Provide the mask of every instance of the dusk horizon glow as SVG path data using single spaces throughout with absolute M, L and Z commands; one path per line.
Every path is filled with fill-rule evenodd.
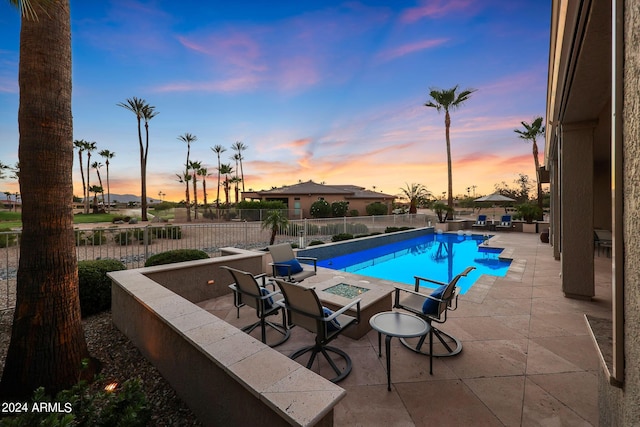
M 431 88 L 476 89 L 467 102 L 450 114 L 454 196 L 466 194 L 469 187 L 477 196 L 494 192 L 494 185 L 505 182 L 512 187 L 521 172 L 536 180 L 531 147 L 513 131 L 545 112 L 549 39 L 550 2 L 530 0 L 503 2 L 495 0 L 335 1 L 285 1 L 272 4 L 257 1 L 213 2 L 124 1 L 86 2 L 71 0 L 74 138 L 97 142 L 91 160 L 105 163 L 97 153 L 104 148 L 116 153 L 110 161 L 110 193 L 140 195 L 140 173 L 136 119 L 134 114 L 116 105 L 134 97 L 143 98 L 160 113 L 150 121 L 150 145 L 147 176 L 147 197 L 154 199 L 162 191 L 166 200 L 181 201 L 184 197 L 184 187 L 175 176 L 183 171 L 187 146 L 177 138 L 188 131 L 199 139 L 191 145 L 191 160 L 201 161 L 208 171 L 207 191 L 210 204 L 216 198 L 217 158 L 211 147 L 223 145 L 222 162 L 234 165 L 232 144 L 239 140 L 248 147 L 243 153 L 245 188 L 258 191 L 309 180 L 335 185 L 349 184 L 397 195 L 406 183 L 421 183 L 438 198 L 448 188 L 444 114 L 426 106 Z M 20 16 L 8 2 L 0 2 L 0 162 L 13 166 L 18 160 L 18 77 Z M 76 152 L 74 164 L 74 195 L 83 195 Z M 17 180 L 0 180 L 0 191 L 19 192 Z M 99 170 L 106 190 L 106 167 Z M 95 170 L 91 170 L 91 184 L 97 184 Z M 539 138 L 538 147 L 544 153 L 544 138 Z

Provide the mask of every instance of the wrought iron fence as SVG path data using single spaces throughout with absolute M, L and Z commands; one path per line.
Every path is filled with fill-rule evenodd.
M 147 259 L 152 255 L 174 249 L 200 249 L 212 256 L 218 256 L 222 247 L 235 247 L 245 249 L 263 249 L 270 243 L 271 231 L 263 228 L 261 221 L 238 220 L 219 223 L 213 223 L 149 225 L 127 225 L 75 230 L 77 260 L 116 259 L 121 261 L 129 268 L 142 267 Z M 289 242 L 296 246 L 305 247 L 312 242 L 329 242 L 334 235 L 341 234 L 363 235 L 384 232 L 387 227 L 423 227 L 435 222 L 435 218 L 422 214 L 398 215 L 290 220 L 288 226 L 278 233 L 276 242 Z M 0 310 L 12 309 L 15 302 L 16 275 L 19 261 L 20 231 L 0 232 Z

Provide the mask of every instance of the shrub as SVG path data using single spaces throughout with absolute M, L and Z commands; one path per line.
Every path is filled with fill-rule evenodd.
M 145 263 L 145 267 L 188 261 L 194 260 L 205 259 L 209 258 L 208 254 L 204 251 L 193 249 L 178 249 L 176 250 L 172 250 L 156 254 L 149 257 Z
M 336 201 L 338 202 L 333 202 L 331 205 L 331 211 L 333 216 L 336 217 L 342 217 L 346 215 L 348 209 L 349 203 L 350 202 L 344 201 Z
M 332 236 L 332 242 L 335 242 L 348 240 L 353 239 L 353 235 L 348 233 L 342 233 Z
M 53 427 L 74 426 L 86 426 L 107 427 L 116 426 L 139 427 L 147 426 L 151 421 L 151 412 L 139 379 L 135 378 L 124 381 L 114 392 L 107 391 L 102 388 L 90 388 L 86 382 L 81 381 L 70 389 L 59 392 L 53 399 L 45 393 L 44 388 L 40 387 L 34 393 L 31 403 L 27 404 L 30 409 L 34 404 L 58 402 L 63 411 L 30 411 L 11 418 L 2 419 L 2 425 L 16 427 L 47 426 Z M 64 411 L 70 409 L 69 414 Z
M 310 242 L 307 246 L 314 246 L 324 244 L 324 242 L 320 240 L 314 240 Z
M 380 202 L 375 202 L 366 206 L 366 210 L 367 214 L 372 216 L 377 215 L 387 215 L 388 213 L 388 207 L 384 204 Z
M 401 227 L 393 227 L 389 226 L 391 227 L 387 227 L 384 232 L 387 233 L 392 233 L 396 232 L 409 230 L 411 229 L 415 229 L 415 227 L 409 227 L 405 226 Z
M 114 241 L 118 244 L 125 246 L 131 244 L 132 244 L 135 239 L 134 234 L 133 236 L 133 231 L 129 230 L 125 230 L 118 233 L 114 235 Z
M 310 208 L 310 213 L 312 217 L 317 218 L 327 218 L 331 216 L 331 207 L 327 201 L 323 200 L 318 200 L 312 204 Z
M 182 239 L 182 231 L 180 226 L 168 226 L 161 228 L 153 228 L 153 233 L 156 238 L 178 239 Z
M 112 220 L 112 223 L 127 222 L 129 222 L 131 218 L 128 216 L 114 216 Z
M 76 246 L 81 246 L 90 245 L 99 246 L 106 243 L 107 239 L 106 235 L 104 230 L 97 230 L 91 233 L 83 231 L 75 230 L 75 240 Z
M 140 242 L 140 244 L 146 243 L 144 242 L 145 236 L 145 230 L 144 228 L 141 228 L 133 230 L 133 237 Z M 146 236 L 147 242 L 145 242 L 149 244 L 153 242 L 154 234 L 150 229 L 147 233 L 147 238 Z
M 348 215 L 348 216 L 355 217 L 359 216 L 359 212 L 357 209 L 356 209 L 349 210 Z
M 111 305 L 111 281 L 105 274 L 112 271 L 126 270 L 126 266 L 122 262 L 112 259 L 103 259 L 101 260 L 78 261 L 79 293 L 82 317 L 84 317 L 110 309 Z

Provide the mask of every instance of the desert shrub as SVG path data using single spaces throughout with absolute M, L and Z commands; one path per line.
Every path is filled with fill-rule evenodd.
M 312 217 L 317 218 L 327 218 L 331 216 L 331 207 L 327 201 L 323 200 L 318 200 L 312 204 L 310 208 L 310 213 Z
M 124 246 L 132 244 L 135 240 L 134 236 L 133 231 L 129 230 L 125 230 L 117 233 L 114 236 L 114 241 L 118 244 Z
M 111 305 L 111 281 L 105 274 L 112 271 L 126 270 L 126 266 L 120 261 L 112 259 L 104 259 L 100 260 L 78 261 L 79 291 L 82 318 L 84 317 L 110 309 Z
M 372 216 L 379 215 L 387 215 L 388 213 L 388 207 L 384 204 L 380 202 L 375 202 L 366 206 L 366 210 L 367 214 Z
M 13 232 L 10 228 L 0 228 L 0 232 L 8 232 L 5 234 L 0 234 L 0 248 L 7 248 L 5 247 L 13 246 L 17 244 L 17 233 Z
M 107 239 L 106 235 L 104 230 L 97 230 L 92 232 L 86 231 L 75 230 L 75 242 L 76 246 L 81 246 L 90 245 L 99 246 L 106 243 Z
M 352 239 L 355 237 L 351 234 L 347 233 L 341 233 L 333 236 L 332 237 L 332 242 L 336 242 L 348 240 Z
M 91 388 L 85 381 L 81 381 L 70 389 L 61 391 L 53 398 L 47 395 L 42 387 L 37 388 L 30 403 L 23 403 L 31 408 L 42 403 L 58 403 L 62 409 L 61 411 L 28 411 L 15 417 L 2 419 L 2 425 L 12 427 L 48 426 L 52 427 L 83 426 L 109 427 L 114 426 L 141 427 L 149 425 L 151 421 L 151 412 L 139 378 L 125 380 L 114 392 L 106 391 L 103 387 Z
M 145 230 L 144 228 L 141 228 L 133 230 L 133 237 L 141 243 L 139 244 L 144 244 L 145 242 Z M 146 235 L 146 243 L 151 244 L 155 236 L 153 232 L 149 230 Z
M 314 240 L 310 242 L 307 246 L 314 246 L 324 244 L 324 242 L 320 240 Z
M 153 228 L 153 233 L 156 238 L 177 239 L 182 239 L 182 231 L 180 226 L 167 226 L 160 228 L 161 227 Z
M 415 227 L 409 227 L 405 226 L 401 227 L 393 227 L 389 226 L 391 227 L 387 227 L 384 232 L 387 233 L 392 233 L 396 232 L 409 230 L 411 229 L 415 229 Z
M 204 251 L 193 249 L 178 249 L 176 250 L 172 250 L 156 254 L 149 257 L 145 263 L 145 267 L 188 261 L 209 258 L 208 254 Z
M 357 209 L 356 209 L 349 210 L 348 215 L 348 216 L 355 217 L 359 216 L 359 212 Z

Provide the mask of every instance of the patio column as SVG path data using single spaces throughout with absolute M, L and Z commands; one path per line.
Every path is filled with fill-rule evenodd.
M 595 121 L 588 121 L 563 124 L 560 149 L 560 216 L 562 241 L 561 252 L 562 282 L 562 290 L 567 298 L 590 299 L 595 295 L 594 275 L 593 188 L 593 146 Z
M 551 183 L 550 188 L 551 189 L 550 200 L 551 210 L 550 225 L 551 231 L 550 238 L 550 242 L 553 248 L 553 255 L 555 260 L 560 260 L 561 246 L 561 232 L 560 197 L 559 172 L 558 156 L 555 154 L 551 162 L 550 179 Z

